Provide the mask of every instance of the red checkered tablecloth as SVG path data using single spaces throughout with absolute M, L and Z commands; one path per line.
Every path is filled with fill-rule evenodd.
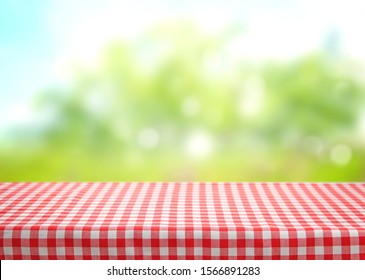
M 365 183 L 360 183 L 0 183 L 0 259 L 365 259 Z

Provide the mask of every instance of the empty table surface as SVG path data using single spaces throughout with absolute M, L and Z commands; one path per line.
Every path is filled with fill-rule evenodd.
M 76 183 L 24 182 L 22 183 L 0 183 L 0 259 L 365 259 L 365 183 L 182 183 Z

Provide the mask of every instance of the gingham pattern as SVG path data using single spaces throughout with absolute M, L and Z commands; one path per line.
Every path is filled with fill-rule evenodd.
M 0 183 L 0 259 L 365 259 L 365 183 L 336 184 L 294 183 Z

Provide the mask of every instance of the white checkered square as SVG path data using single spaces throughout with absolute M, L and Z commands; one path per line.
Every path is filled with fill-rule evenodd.
M 232 257 L 236 257 L 237 255 L 237 248 L 230 248 L 232 247 L 228 248 L 228 256 Z
M 168 239 L 169 236 L 169 232 L 166 230 L 160 230 L 159 236 L 161 240 Z
M 194 239 L 201 239 L 202 237 L 202 231 L 200 230 L 194 230 Z
M 74 247 L 74 255 L 77 256 L 82 256 L 83 254 L 83 248 L 81 247 Z
M 151 237 L 151 231 L 149 230 L 143 230 L 142 233 L 142 238 L 145 239 L 150 239 Z
M 179 239 L 185 239 L 185 231 L 179 230 L 177 230 L 176 233 L 176 238 Z
M 56 238 L 59 239 L 64 239 L 65 237 L 65 230 L 59 229 L 57 229 L 56 234 Z
M 255 238 L 255 234 L 254 231 L 245 231 L 245 238 L 248 239 L 254 239 Z
M 298 247 L 297 252 L 299 256 L 305 256 L 307 252 L 306 247 Z
M 22 230 L 21 233 L 21 238 L 24 239 L 29 239 L 30 237 L 30 230 Z
M 126 255 L 129 256 L 134 256 L 135 255 L 135 251 L 134 247 L 126 247 L 125 251 L 126 249 Z
M 323 255 L 324 253 L 324 247 L 322 246 L 315 246 L 315 254 L 318 255 Z
M 113 247 L 109 247 L 108 250 L 109 257 L 110 256 L 117 256 L 117 248 Z
M 333 249 L 333 254 L 341 254 L 342 252 L 342 247 L 340 246 L 334 246 L 332 247 Z
M 133 239 L 134 237 L 134 230 L 126 230 L 125 233 L 125 238 L 128 239 Z
M 321 238 L 325 235 L 324 234 L 323 230 L 314 230 L 314 236 L 317 238 Z
M 73 235 L 75 240 L 76 239 L 82 239 L 82 231 L 80 230 L 74 230 Z
M 48 254 L 48 248 L 46 247 L 40 247 L 38 250 L 40 256 L 47 256 Z
M 360 249 L 359 246 L 350 246 L 350 250 L 351 254 L 359 254 L 360 253 Z
M 254 248 L 248 247 L 250 248 L 246 248 L 246 256 L 250 256 L 251 257 L 255 255 L 255 251 Z
M 333 238 L 338 238 L 342 236 L 342 234 L 340 230 L 333 230 L 332 229 L 331 234 Z
M 211 231 L 211 239 L 214 240 L 219 240 L 220 238 L 220 232 L 218 231 Z
M 65 256 L 65 248 L 63 247 L 57 247 L 56 250 L 57 256 Z
M 232 230 L 228 231 L 228 239 L 232 240 L 236 240 L 237 238 L 237 232 L 235 230 Z
M 289 248 L 287 247 L 283 247 L 281 248 L 280 249 L 280 255 L 283 256 L 289 256 Z
M 211 255 L 215 257 L 220 256 L 220 248 L 211 248 Z
M 150 256 L 152 255 L 151 248 L 151 247 L 144 246 L 146 247 L 142 247 L 142 254 L 145 256 Z
M 169 248 L 167 247 L 160 247 L 160 255 L 163 256 L 168 256 L 169 254 Z
M 4 230 L 3 236 L 4 234 L 4 239 L 11 239 L 13 236 L 13 231 L 11 229 L 8 229 Z
M 289 232 L 286 230 L 281 230 L 280 233 L 280 238 L 283 239 L 288 239 L 289 237 Z
M 117 230 L 109 230 L 108 233 L 108 238 L 111 239 L 116 239 L 117 237 Z
M 46 239 L 48 236 L 48 231 L 46 230 L 40 230 L 38 233 L 38 238 L 41 239 Z
M 203 249 L 200 247 L 194 247 L 194 255 L 198 256 L 202 256 L 203 254 Z
M 93 239 L 99 239 L 100 238 L 100 234 L 99 231 L 95 230 L 94 230 L 90 232 L 90 238 Z
M 100 249 L 97 247 L 91 247 L 91 252 L 92 256 L 96 257 L 100 256 Z
M 13 254 L 13 247 L 4 247 L 4 255 L 7 256 L 12 256 Z
M 177 256 L 185 256 L 186 254 L 186 249 L 181 247 L 178 247 L 177 250 Z
M 263 231 L 262 234 L 262 238 L 265 239 L 271 239 L 271 232 L 269 231 Z
M 22 247 L 21 250 L 22 255 L 26 256 L 30 256 L 30 248 L 28 247 Z
M 266 256 L 272 256 L 272 248 L 263 248 L 263 255 Z

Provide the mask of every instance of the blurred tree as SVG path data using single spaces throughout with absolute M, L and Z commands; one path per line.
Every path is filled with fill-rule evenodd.
M 38 114 L 44 113 L 47 121 L 42 124 L 37 136 L 41 148 L 25 152 L 27 147 L 18 147 L 0 155 L 1 180 L 70 180 L 91 181 L 95 180 L 118 181 L 218 180 L 243 181 L 315 181 L 364 180 L 364 147 L 355 143 L 352 136 L 364 103 L 364 87 L 353 78 L 351 73 L 339 74 L 336 67 L 342 67 L 347 61 L 338 61 L 335 67 L 328 65 L 322 54 L 302 58 L 294 63 L 252 65 L 246 60 L 224 51 L 235 29 L 231 28 L 221 36 L 213 37 L 204 36 L 190 24 L 172 25 L 157 28 L 135 42 L 114 42 L 105 52 L 100 66 L 96 71 L 81 67 L 75 71 L 74 83 L 69 89 L 51 88 L 43 92 L 36 103 Z M 338 145 L 342 145 L 346 148 L 338 150 Z

